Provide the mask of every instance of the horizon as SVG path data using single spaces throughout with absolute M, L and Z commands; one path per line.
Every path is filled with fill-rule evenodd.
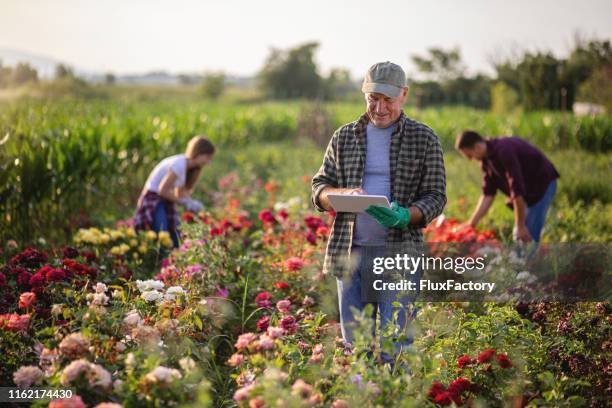
M 353 79 L 359 79 L 371 64 L 380 60 L 391 60 L 401 65 L 410 77 L 418 77 L 409 57 L 414 54 L 423 55 L 429 47 L 451 48 L 458 46 L 468 73 L 494 74 L 491 60 L 526 51 L 549 51 L 559 58 L 566 57 L 578 34 L 585 39 L 612 39 L 612 26 L 607 24 L 612 5 L 609 1 L 593 0 L 586 4 L 568 0 L 558 1 L 546 0 L 533 4 L 525 0 L 509 4 L 499 1 L 474 0 L 467 5 L 445 0 L 433 4 L 420 0 L 408 3 L 397 0 L 388 1 L 385 8 L 370 9 L 364 1 L 352 2 L 341 1 L 328 4 L 320 0 L 306 4 L 288 4 L 275 0 L 266 1 L 268 7 L 231 0 L 222 4 L 203 4 L 194 0 L 182 0 L 178 2 L 134 0 L 126 4 L 113 0 L 103 3 L 63 0 L 48 3 L 43 0 L 24 1 L 2 0 L 4 12 L 0 16 L 0 48 L 51 59 L 83 71 L 99 74 L 112 73 L 119 76 L 139 75 L 161 72 L 172 74 L 201 74 L 206 71 L 224 71 L 228 76 L 253 77 L 264 64 L 271 47 L 284 49 L 315 40 L 321 44 L 315 58 L 323 76 L 332 68 L 347 68 Z M 420 16 L 417 21 L 408 20 L 407 24 L 363 22 L 362 16 L 368 14 L 374 22 L 388 17 L 390 11 L 392 15 Z M 421 31 L 431 29 L 422 39 Z M 338 20 L 346 26 L 336 28 Z M 221 18 L 207 18 L 211 13 Z M 103 30 L 109 24 L 113 30 Z M 219 42 L 208 38 L 223 38 Z

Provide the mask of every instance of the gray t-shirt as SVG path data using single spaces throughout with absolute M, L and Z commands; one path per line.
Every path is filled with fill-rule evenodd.
M 362 188 L 370 195 L 384 195 L 391 201 L 390 171 L 389 150 L 390 152 L 391 136 L 397 127 L 397 123 L 387 128 L 380 129 L 369 123 L 366 130 L 366 153 L 364 174 Z M 388 229 L 379 224 L 376 220 L 367 213 L 357 214 L 354 230 L 353 241 L 353 246 L 368 245 L 384 245 L 388 234 Z

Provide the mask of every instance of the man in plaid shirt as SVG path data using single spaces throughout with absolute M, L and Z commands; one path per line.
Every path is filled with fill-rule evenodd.
M 334 211 L 327 194 L 357 194 L 386 195 L 392 205 L 391 209 L 375 206 L 368 207 L 367 214 L 337 213 L 327 245 L 323 273 L 333 273 L 337 280 L 342 333 L 345 341 L 354 341 L 350 323 L 354 321 L 352 309 L 362 310 L 369 303 L 361 295 L 361 275 L 371 273 L 374 256 L 388 256 L 389 248 L 423 241 L 422 229 L 441 213 L 446 203 L 445 170 L 442 150 L 437 136 L 429 127 L 405 116 L 402 110 L 408 91 L 405 74 L 401 67 L 390 62 L 376 63 L 368 70 L 362 86 L 366 101 L 366 112 L 357 120 L 341 127 L 333 134 L 325 153 L 322 165 L 312 180 L 312 202 L 318 211 Z M 391 300 L 373 303 L 375 317 L 378 308 L 383 325 L 390 322 L 396 309 Z M 398 325 L 403 330 L 414 311 L 410 301 L 402 302 L 405 313 L 399 313 Z M 413 340 L 408 336 L 395 346 L 409 345 Z

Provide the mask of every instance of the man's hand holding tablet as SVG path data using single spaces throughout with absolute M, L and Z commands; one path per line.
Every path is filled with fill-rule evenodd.
M 380 224 L 388 228 L 404 228 L 409 225 L 411 216 L 410 212 L 407 208 L 400 206 L 395 202 L 393 202 L 390 209 L 383 206 L 373 205 L 370 206 L 364 211 L 377 220 Z

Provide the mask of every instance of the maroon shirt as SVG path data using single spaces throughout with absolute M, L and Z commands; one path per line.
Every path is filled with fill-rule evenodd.
M 543 196 L 551 182 L 560 177 L 554 166 L 544 155 L 541 151 L 529 143 L 517 137 L 501 137 L 497 138 L 486 139 L 487 155 L 482 161 L 481 166 L 483 173 L 483 181 L 482 190 L 484 195 L 493 196 L 498 189 L 509 196 L 508 205 L 512 208 L 512 200 L 519 196 L 523 197 L 529 207 L 536 204 Z

